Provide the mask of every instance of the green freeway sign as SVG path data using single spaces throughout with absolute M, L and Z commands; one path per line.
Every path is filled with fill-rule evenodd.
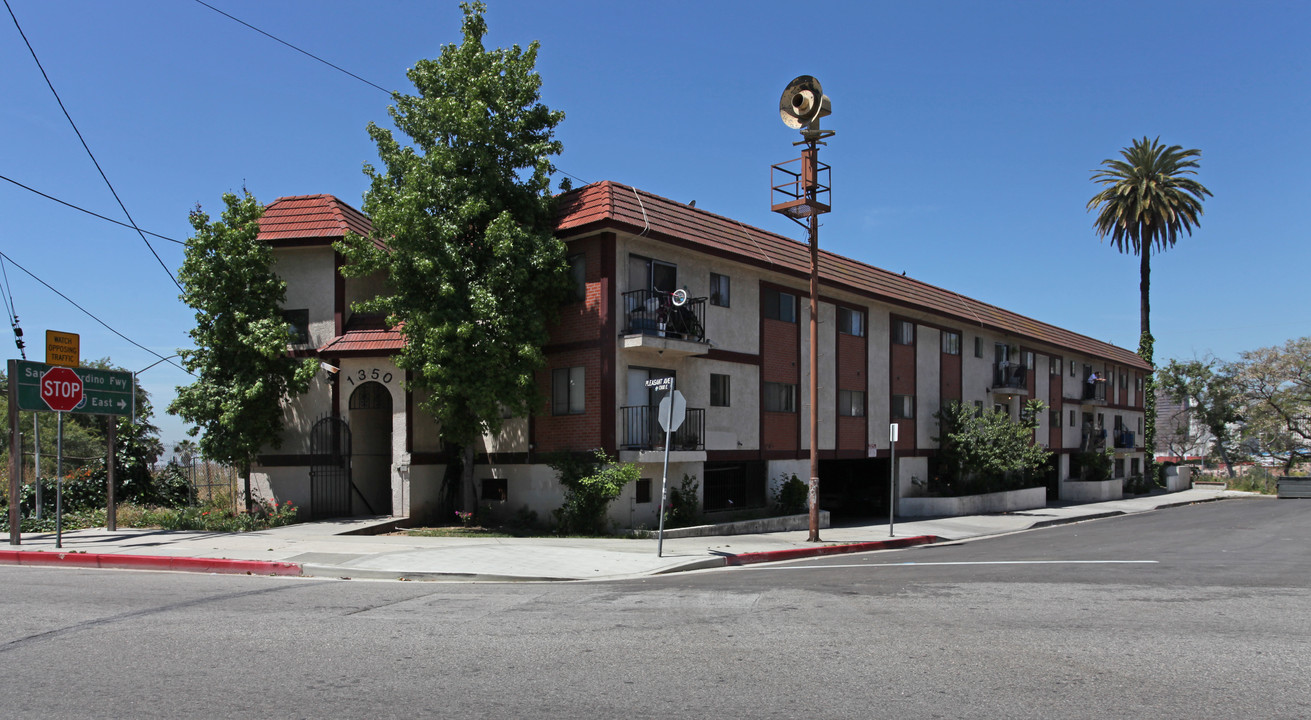
M 133 378 L 130 372 L 79 367 L 71 369 L 82 382 L 82 401 L 70 411 L 74 413 L 128 416 L 133 415 Z M 14 361 L 17 365 L 15 376 L 19 410 L 27 411 L 52 411 L 51 407 L 42 396 L 42 378 L 53 366 L 48 364 L 28 361 Z

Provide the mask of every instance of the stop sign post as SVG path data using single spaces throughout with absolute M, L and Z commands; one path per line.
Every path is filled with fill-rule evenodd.
M 40 385 L 40 397 L 51 410 L 58 412 L 69 412 L 79 406 L 84 400 L 84 389 L 82 379 L 70 368 L 57 366 L 51 368 L 41 376 Z

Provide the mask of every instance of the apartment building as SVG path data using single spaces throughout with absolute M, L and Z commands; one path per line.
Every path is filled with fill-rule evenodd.
M 809 398 L 809 253 L 806 244 L 618 183 L 601 181 L 560 196 L 558 235 L 568 246 L 579 293 L 562 311 L 538 378 L 545 406 L 531 417 L 509 419 L 499 435 L 485 438 L 477 471 L 480 502 L 504 513 L 527 507 L 546 517 L 564 497 L 548 461 L 553 453 L 600 449 L 641 466 L 642 478 L 611 506 L 611 520 L 624 527 L 656 525 L 665 438 L 654 411 L 664 392 L 647 386 L 650 379 L 672 377 L 687 406 L 686 420 L 670 439 L 670 484 L 694 476 L 705 511 L 729 513 L 764 506 L 782 478 L 809 476 L 809 403 L 818 402 L 821 506 L 845 513 L 886 513 L 890 499 L 917 495 L 934 469 L 936 410 L 951 400 L 1018 416 L 1028 399 L 1047 405 L 1034 439 L 1055 453 L 1048 475 L 1049 494 L 1056 498 L 1073 472 L 1070 459 L 1083 449 L 1111 449 L 1117 476 L 1135 475 L 1142 469 L 1142 388 L 1147 365 L 1130 351 L 832 253 L 820 252 L 818 398 Z M 382 290 L 382 278 L 344 279 L 331 244 L 348 230 L 367 235 L 368 218 L 334 197 L 321 195 L 282 198 L 268 206 L 259 238 L 274 246 L 277 272 L 288 282 L 287 317 L 298 330 L 294 352 L 320 357 L 327 368 L 305 395 L 288 400 L 284 445 L 261 456 L 255 475 L 260 492 L 307 507 L 313 515 L 386 514 L 423 516 L 439 507 L 447 460 L 435 426 L 404 388 L 404 375 L 390 360 L 403 340 L 379 318 L 352 313 L 351 302 Z M 895 493 L 891 492 L 890 424 L 899 426 Z

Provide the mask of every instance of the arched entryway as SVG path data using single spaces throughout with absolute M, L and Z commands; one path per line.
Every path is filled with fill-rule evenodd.
M 352 479 L 357 490 L 352 496 L 352 515 L 392 515 L 391 467 L 392 463 L 392 397 L 387 387 L 377 382 L 366 382 L 359 385 L 349 397 L 349 423 L 352 430 Z

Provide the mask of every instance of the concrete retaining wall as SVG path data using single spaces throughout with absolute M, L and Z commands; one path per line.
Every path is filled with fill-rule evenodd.
M 666 530 L 664 534 L 665 538 L 674 538 L 712 536 L 803 530 L 809 530 L 809 514 L 801 514 L 757 519 L 727 523 L 679 528 Z M 824 528 L 830 527 L 830 512 L 821 510 L 819 514 L 819 527 Z
M 899 517 L 934 517 L 971 515 L 1041 508 L 1046 506 L 1046 488 L 1041 487 L 1003 492 L 969 496 L 936 498 L 926 497 L 900 498 Z
M 1194 470 L 1192 466 L 1174 466 L 1165 468 L 1165 474 L 1166 488 L 1167 492 L 1173 492 L 1190 489 Z
M 1061 483 L 1059 491 L 1059 499 L 1068 502 L 1100 502 L 1112 500 L 1118 500 L 1123 498 L 1123 479 L 1112 479 L 1104 481 L 1091 481 L 1067 480 Z

